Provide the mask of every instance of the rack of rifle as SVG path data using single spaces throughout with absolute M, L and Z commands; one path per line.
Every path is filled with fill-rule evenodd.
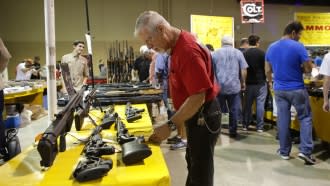
M 162 99 L 162 92 L 153 88 L 151 84 L 143 83 L 138 83 L 134 84 L 130 83 L 113 83 L 111 84 L 100 84 L 95 86 L 97 90 L 95 96 L 99 102 L 95 104 L 98 104 L 102 106 L 107 106 L 113 104 L 124 104 L 128 102 L 130 102 L 134 104 L 145 103 L 151 103 L 159 101 L 163 100 Z
M 108 83 L 130 82 L 132 78 L 131 77 L 131 73 L 134 63 L 134 54 L 133 47 L 129 47 L 128 44 L 127 40 L 121 42 L 117 40 L 113 42 L 112 42 L 110 47 L 109 50 L 109 57 L 107 61 L 108 77 Z

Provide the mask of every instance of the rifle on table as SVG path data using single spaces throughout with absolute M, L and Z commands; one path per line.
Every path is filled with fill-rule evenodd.
M 122 161 L 127 165 L 137 163 L 143 160 L 151 155 L 152 153 L 151 149 L 144 143 L 145 141 L 143 136 L 140 136 L 136 137 L 132 135 L 129 134 L 127 129 L 123 123 L 118 115 L 117 114 L 116 123 L 115 121 L 117 133 L 117 142 L 121 145 L 122 151 Z
M 105 113 L 105 114 L 102 120 L 102 124 L 101 125 L 103 129 L 108 129 L 110 128 L 113 123 L 114 125 L 117 115 L 117 113 L 114 113 L 114 105 L 110 106 L 110 110 L 109 108 Z
M 100 156 L 106 155 L 110 155 L 115 153 L 115 148 L 106 144 L 102 139 L 101 132 L 104 126 L 100 125 L 95 128 L 91 134 L 88 141 L 85 145 L 83 152 L 84 156 L 85 154 L 85 159 L 81 160 L 78 164 L 73 173 L 73 177 L 80 182 L 88 181 L 100 178 L 104 176 L 112 169 L 113 163 L 111 159 L 104 159 Z
M 145 109 L 141 109 L 133 108 L 130 102 L 127 102 L 126 105 L 125 113 L 127 122 L 132 123 L 130 122 L 134 122 L 134 121 L 142 118 L 142 117 L 141 113 L 145 111 Z
M 55 159 L 58 152 L 64 152 L 66 149 L 66 143 L 65 136 L 71 129 L 72 124 L 75 110 L 82 100 L 85 87 L 82 87 L 81 90 L 72 97 L 62 111 L 55 115 L 56 119 L 51 124 L 45 131 L 42 136 L 38 144 L 37 149 L 41 157 L 41 161 L 40 162 L 41 166 L 46 167 L 50 167 Z M 58 136 L 59 138 L 59 146 L 58 143 Z
M 93 88 L 90 92 L 85 98 L 84 103 L 84 105 L 80 105 L 77 107 L 75 115 L 74 114 L 75 127 L 77 131 L 80 131 L 83 124 L 84 120 L 85 117 L 89 117 L 92 121 L 94 125 L 93 119 L 89 116 L 90 105 L 91 106 L 93 102 L 97 100 L 95 96 L 96 92 L 96 88 Z M 103 112 L 101 106 L 100 108 L 101 112 Z

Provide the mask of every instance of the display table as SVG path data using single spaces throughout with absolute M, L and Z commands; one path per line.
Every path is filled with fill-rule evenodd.
M 322 140 L 323 141 L 330 143 L 330 127 L 329 123 L 330 119 L 330 114 L 323 111 L 322 107 L 323 105 L 323 98 L 319 97 L 310 97 L 310 102 L 312 111 L 312 115 L 313 125 L 315 132 L 316 136 Z
M 43 105 L 43 95 L 44 89 L 43 87 L 41 88 L 36 88 L 19 92 L 9 93 L 5 93 L 4 98 L 4 100 L 5 104 L 18 103 L 25 103 L 37 105 Z
M 82 183 L 77 182 L 72 177 L 72 173 L 78 162 L 84 146 L 83 144 L 75 144 L 76 140 L 68 135 L 67 136 L 67 151 L 58 154 L 52 166 L 47 171 L 42 171 L 39 162 L 41 159 L 35 147 L 30 147 L 14 158 L 2 166 L 0 167 L 0 171 L 3 179 L 0 179 L 0 185 L 4 185 L 8 186 L 15 185 L 43 185 L 47 186 L 52 185 L 56 186 L 75 185 L 100 185 L 123 186 L 166 186 L 170 185 L 170 178 L 168 170 L 160 148 L 158 145 L 148 144 L 152 151 L 152 155 L 145 159 L 143 162 L 127 166 L 121 161 L 121 153 L 116 153 L 112 155 L 102 156 L 104 159 L 111 158 L 113 162 L 113 167 L 105 177 L 93 181 Z M 124 119 L 123 120 L 130 132 L 135 130 L 137 133 L 150 134 L 152 131 L 152 125 L 147 111 L 145 111 L 141 120 L 128 125 Z M 90 128 L 90 123 L 86 121 L 84 124 L 82 131 L 74 132 L 82 136 L 88 136 L 91 131 L 86 129 Z M 114 135 L 112 129 L 110 130 L 103 130 L 102 133 L 103 137 L 107 139 Z M 115 111 L 119 113 L 120 117 L 124 117 L 122 110 L 126 106 L 116 106 Z M 91 111 L 91 117 L 98 121 L 101 117 L 96 112 L 98 111 Z M 145 104 L 133 105 L 133 107 L 146 108 Z

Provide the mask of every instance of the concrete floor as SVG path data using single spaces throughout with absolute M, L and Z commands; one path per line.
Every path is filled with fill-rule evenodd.
M 316 142 L 314 154 L 317 160 L 317 164 L 313 166 L 307 166 L 301 161 L 297 159 L 298 150 L 298 146 L 294 144 L 290 160 L 283 160 L 275 153 L 278 148 L 278 143 L 275 138 L 276 129 L 271 129 L 262 133 L 258 133 L 254 131 L 243 132 L 239 129 L 239 135 L 237 139 L 231 139 L 225 134 L 229 131 L 223 129 L 215 149 L 215 164 L 214 185 L 217 186 L 304 186 L 330 186 L 330 156 L 328 151 L 327 153 L 321 145 Z M 185 150 L 173 151 L 169 150 L 169 145 L 162 143 L 161 147 L 168 166 L 171 177 L 172 186 L 184 186 L 187 172 L 186 169 L 186 163 L 184 158 Z M 46 129 L 48 120 L 46 116 L 20 129 L 19 134 L 22 149 L 23 149 L 33 144 L 35 136 Z

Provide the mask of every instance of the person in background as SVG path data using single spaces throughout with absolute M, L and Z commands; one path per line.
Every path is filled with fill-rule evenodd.
M 240 42 L 240 45 L 238 49 L 239 50 L 242 52 L 246 51 L 249 47 L 249 43 L 248 38 L 242 38 Z
M 31 79 L 40 79 L 40 73 L 39 73 L 41 68 L 40 59 L 40 57 L 39 56 L 35 56 L 33 61 L 33 65 L 34 69 L 38 72 L 32 74 L 31 77 Z
M 300 123 L 300 144 L 299 148 L 300 152 L 298 155 L 299 158 L 305 161 L 305 163 L 310 165 L 315 164 L 315 160 L 312 156 L 313 147 L 312 130 L 312 119 L 311 110 L 308 93 L 304 85 L 303 78 L 303 73 L 309 73 L 312 71 L 313 65 L 308 56 L 307 51 L 303 44 L 298 42 L 304 29 L 303 25 L 297 21 L 291 22 L 285 27 L 283 36 L 280 40 L 276 41 L 270 45 L 266 53 L 266 62 L 265 66 L 269 87 L 273 87 L 275 96 L 275 100 L 278 112 L 277 123 L 280 147 L 278 153 L 282 159 L 289 161 L 292 145 L 290 130 L 291 116 L 291 106 L 293 105 L 296 110 L 298 119 Z M 274 88 L 272 84 L 273 79 L 274 81 Z M 274 79 L 272 77 L 273 72 Z
M 149 68 L 149 75 L 148 79 L 150 84 L 154 86 L 152 87 L 157 87 L 155 86 L 159 83 L 155 81 L 158 79 L 156 78 L 155 67 L 156 63 L 157 51 L 156 53 L 153 49 L 149 49 L 148 51 L 148 55 L 151 59 L 150 65 Z
M 139 80 L 139 82 L 147 82 L 149 77 L 149 69 L 150 67 L 151 59 L 148 55 L 149 50 L 147 46 L 146 45 L 142 45 L 140 48 L 140 55 L 134 62 L 133 69 L 133 73 L 135 77 L 138 76 Z
M 106 77 L 107 75 L 107 68 L 102 59 L 100 59 L 99 62 L 99 66 L 100 76 L 102 77 Z
M 174 113 L 174 112 L 170 107 L 168 100 L 169 96 L 168 95 L 168 77 L 170 60 L 170 56 L 166 53 L 158 53 L 157 52 L 155 69 L 157 81 L 160 85 L 161 89 L 163 90 L 163 94 L 162 95 L 164 104 L 167 110 L 167 114 L 169 120 Z M 185 149 L 187 145 L 187 139 L 184 126 L 178 129 L 177 130 L 177 135 L 167 139 L 167 144 L 170 144 L 170 150 L 174 150 Z
M 324 75 L 323 84 L 323 97 L 324 101 L 323 105 L 323 109 L 325 112 L 329 112 L 329 98 L 330 80 L 330 53 L 327 53 L 324 57 L 320 69 L 320 74 Z
M 3 118 L 4 102 L 4 90 L 3 92 L 4 84 L 4 78 L 2 73 L 3 73 L 6 68 L 10 58 L 11 58 L 11 56 L 9 52 L 3 42 L 1 38 L 0 39 L 0 77 L 1 75 L 0 82 L 0 164 L 3 164 L 7 157 L 6 143 L 5 126 Z
M 263 132 L 264 128 L 264 118 L 265 102 L 267 94 L 267 88 L 265 70 L 265 52 L 259 49 L 259 45 L 260 37 L 256 35 L 250 35 L 248 38 L 249 44 L 249 48 L 243 53 L 246 61 L 249 67 L 247 70 L 246 86 L 243 115 L 244 115 L 243 124 L 243 130 L 248 130 L 249 125 L 252 119 L 252 113 L 251 108 L 254 101 L 256 101 L 256 117 L 257 121 L 256 128 L 258 132 Z
M 136 21 L 135 30 L 135 35 L 141 40 L 146 43 L 148 47 L 160 52 L 168 52 L 171 56 L 171 60 L 169 78 L 169 85 L 170 93 L 176 112 L 168 121 L 159 125 L 154 131 L 149 140 L 153 142 L 159 143 L 169 137 L 172 128 L 177 128 L 186 125 L 187 139 L 186 158 L 188 171 L 186 186 L 213 186 L 214 163 L 213 158 L 215 145 L 220 132 L 221 118 L 221 111 L 216 96 L 219 92 L 219 88 L 215 82 L 214 74 L 212 72 L 211 58 L 208 51 L 200 47 L 193 35 L 185 31 L 172 26 L 159 14 L 153 11 L 145 11 L 139 15 Z
M 169 104 L 168 101 L 168 75 L 170 68 L 170 56 L 166 53 L 159 53 L 157 54 L 156 63 L 156 67 L 155 72 L 156 70 L 156 76 L 163 90 L 163 100 L 167 110 L 168 119 L 170 119 L 175 112 L 175 111 L 171 109 Z M 167 144 L 170 144 L 170 150 L 176 150 L 185 149 L 187 146 L 187 139 L 186 130 L 184 126 L 179 126 L 181 127 L 177 129 L 177 135 L 167 139 Z
M 76 40 L 78 41 L 74 41 L 73 46 L 73 51 L 70 53 L 63 56 L 61 60 L 61 63 L 66 63 L 68 64 L 71 77 L 72 81 L 73 87 L 76 91 L 79 91 L 82 87 L 83 85 L 87 84 L 87 80 L 89 76 L 89 72 L 86 58 L 82 56 L 82 53 L 84 49 L 85 45 L 86 44 L 82 41 Z
M 32 59 L 24 59 L 21 63 L 17 65 L 16 70 L 16 80 L 29 80 L 31 79 L 31 75 L 33 74 L 37 75 L 38 71 L 34 69 L 33 64 L 33 63 Z
M 172 112 L 170 109 L 168 101 L 169 96 L 168 95 L 168 84 L 169 62 L 170 58 L 168 54 L 166 53 L 157 53 L 156 56 L 155 72 L 157 81 L 159 83 L 160 87 L 163 91 L 162 97 L 166 108 L 167 108 L 167 112 L 168 118 L 170 118 L 172 114 Z
M 242 52 L 245 52 L 249 47 L 249 43 L 248 38 L 242 38 L 240 41 L 240 45 L 238 49 L 239 50 Z M 240 103 L 240 107 L 238 113 L 239 111 L 238 116 L 239 114 L 238 118 L 238 122 L 241 123 L 242 123 L 243 127 L 243 131 L 245 128 L 243 123 L 244 121 L 244 117 L 243 108 L 245 103 L 243 102 L 245 101 L 243 101 Z M 240 94 L 241 100 L 246 100 L 245 99 L 245 90 L 244 90 L 243 91 L 242 90 Z
M 321 56 L 320 58 L 321 54 L 318 50 L 315 54 L 314 63 L 317 67 L 320 67 L 322 63 L 322 59 Z
M 230 36 L 224 36 L 221 41 L 222 43 L 222 48 L 219 49 L 212 53 L 213 62 L 215 67 L 215 74 L 217 78 L 219 86 L 221 87 L 221 91 L 218 96 L 219 102 L 223 110 L 227 110 L 228 106 L 229 114 L 229 136 L 232 138 L 236 138 L 237 134 L 237 123 L 239 118 L 239 114 L 241 109 L 241 99 L 240 94 L 241 90 L 245 90 L 245 82 L 248 64 L 247 64 L 242 52 L 237 49 L 233 47 L 233 38 Z

